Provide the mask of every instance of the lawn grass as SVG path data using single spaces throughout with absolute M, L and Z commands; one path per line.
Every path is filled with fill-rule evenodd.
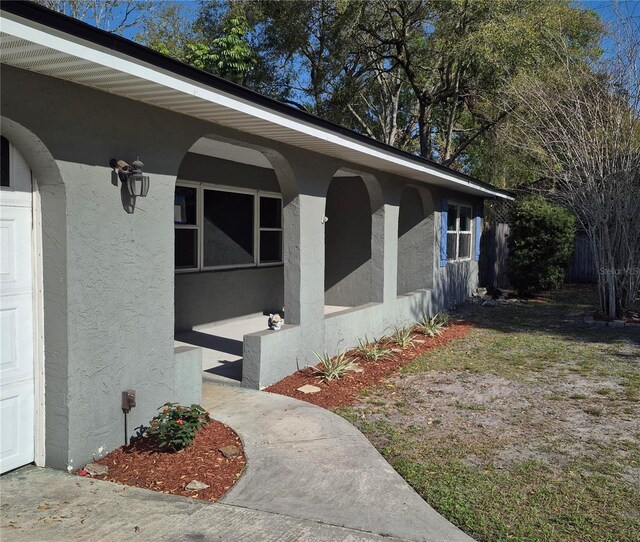
M 477 325 L 468 336 L 412 361 L 395 379 L 369 391 L 357 405 L 338 412 L 362 430 L 392 465 L 436 510 L 479 541 L 591 541 L 632 542 L 640 539 L 640 329 L 587 327 L 577 318 L 593 303 L 592 290 L 580 287 L 559 292 L 545 302 L 484 308 L 477 305 L 464 306 L 460 314 Z

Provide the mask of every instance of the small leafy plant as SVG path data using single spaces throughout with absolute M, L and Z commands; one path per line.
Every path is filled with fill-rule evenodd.
M 443 327 L 447 327 L 449 324 L 450 320 L 450 316 L 448 312 L 444 311 L 440 313 L 437 313 L 434 317 L 438 323 L 442 324 Z
M 410 346 L 414 343 L 414 339 L 410 328 L 395 328 L 392 338 L 393 342 L 401 348 L 405 348 Z
M 388 349 L 384 349 L 375 339 L 371 343 L 366 335 L 364 338 L 359 340 L 359 345 L 356 350 L 368 361 L 378 361 L 388 356 L 392 352 Z
M 425 315 L 422 321 L 418 323 L 418 327 L 423 334 L 430 337 L 435 337 L 440 335 L 444 330 L 445 324 L 442 320 L 440 315 L 437 314 L 432 317 Z
M 157 439 L 160 448 L 170 451 L 178 451 L 190 445 L 199 429 L 209 423 L 210 419 L 209 414 L 199 405 L 193 403 L 190 407 L 182 406 L 176 403 L 167 402 L 161 408 L 161 412 L 151 420 L 147 434 Z
M 343 377 L 348 371 L 354 371 L 357 367 L 355 363 L 352 359 L 346 357 L 346 351 L 343 351 L 334 357 L 332 357 L 324 351 L 323 355 L 313 350 L 314 354 L 320 363 L 317 373 L 321 378 L 322 381 L 329 381 Z

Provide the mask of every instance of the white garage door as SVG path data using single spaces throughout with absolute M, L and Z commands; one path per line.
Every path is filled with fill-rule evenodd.
M 23 158 L 6 139 L 2 136 L 0 161 L 1 177 L 0 206 L 0 425 L 0 471 L 4 472 L 34 461 L 34 355 L 33 312 L 32 245 L 32 186 L 31 171 Z

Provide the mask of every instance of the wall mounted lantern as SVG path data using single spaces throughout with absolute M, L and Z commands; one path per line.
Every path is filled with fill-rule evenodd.
M 122 183 L 126 185 L 130 196 L 139 196 L 146 197 L 149 189 L 149 176 L 143 174 L 142 169 L 144 165 L 138 158 L 130 165 L 122 160 L 111 159 L 109 163 L 112 168 L 117 171 L 118 176 Z

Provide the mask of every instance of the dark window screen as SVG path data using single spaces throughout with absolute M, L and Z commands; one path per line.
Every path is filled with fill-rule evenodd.
M 260 228 L 281 228 L 282 226 L 281 209 L 282 207 L 280 198 L 262 197 L 260 199 Z
M 471 234 L 467 233 L 461 233 L 459 241 L 459 251 L 458 258 L 463 259 L 470 258 L 471 254 Z
M 9 144 L 8 140 L 4 137 L 0 135 L 0 178 L 1 182 L 0 185 L 3 187 L 10 187 L 10 167 L 9 148 Z
M 254 195 L 212 190 L 204 190 L 204 221 L 203 225 L 204 245 L 204 267 L 254 264 Z
M 468 207 L 460 207 L 460 218 L 459 231 L 471 231 L 471 209 Z
M 278 231 L 262 231 L 260 234 L 260 263 L 278 263 L 282 261 L 282 232 Z
M 457 233 L 453 232 L 449 232 L 447 235 L 447 259 L 453 260 L 457 258 L 456 250 L 457 244 Z
M 453 205 L 449 205 L 447 213 L 447 227 L 448 231 L 456 231 L 457 225 L 457 207 Z
M 194 229 L 175 229 L 175 265 L 176 269 L 192 269 L 198 267 L 197 255 L 198 251 L 197 247 L 198 241 L 198 230 Z

